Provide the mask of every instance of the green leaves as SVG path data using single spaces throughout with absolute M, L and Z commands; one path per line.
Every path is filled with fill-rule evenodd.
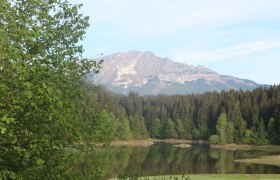
M 38 143 L 42 146 L 50 146 L 53 144 L 60 144 L 64 145 L 76 141 L 78 128 L 86 120 L 83 116 L 83 99 L 84 93 L 82 89 L 82 81 L 84 73 L 92 69 L 98 68 L 98 64 L 91 60 L 82 58 L 83 49 L 79 42 L 83 38 L 86 29 L 89 25 L 88 18 L 79 13 L 80 5 L 70 5 L 68 1 L 52 0 L 47 1 L 41 0 L 15 0 L 9 1 L 5 0 L 1 0 L 0 5 L 0 30 L 1 34 L 0 41 L 0 65 L 1 69 L 0 74 L 0 134 L 0 144 L 10 144 L 15 141 L 17 147 L 21 149 L 28 147 L 35 147 Z
M 5 116 L 1 118 L 0 125 L 0 133 L 3 134 L 7 131 L 7 126 L 14 122 L 15 119 L 14 118 L 10 118 L 6 116 Z
M 3 134 L 6 132 L 7 128 L 5 127 L 0 127 L 0 131 L 2 135 Z
M 9 118 L 5 116 L 1 119 L 3 123 L 4 121 L 6 124 L 10 124 L 14 122 L 15 119 L 13 118 Z
M 36 164 L 39 166 L 44 164 L 46 162 L 42 159 L 36 159 Z

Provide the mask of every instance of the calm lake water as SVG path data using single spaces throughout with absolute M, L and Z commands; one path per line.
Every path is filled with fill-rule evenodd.
M 262 156 L 276 154 L 263 151 L 233 151 L 218 149 L 212 149 L 207 145 L 193 145 L 189 148 L 180 148 L 170 144 L 160 144 L 156 144 L 149 147 L 119 147 L 113 148 L 104 154 L 108 163 L 104 162 L 101 165 L 102 169 L 107 169 L 102 178 L 130 177 L 160 175 L 193 174 L 206 174 L 216 173 L 220 174 L 229 173 L 252 173 L 256 174 L 271 173 L 280 173 L 280 167 L 268 165 L 261 165 L 253 164 L 247 165 L 243 163 L 234 162 L 235 159 L 258 157 Z
M 180 148 L 170 144 L 161 143 L 153 145 L 149 147 L 117 147 L 99 148 L 95 150 L 85 151 L 72 150 L 62 151 L 45 152 L 42 158 L 45 162 L 43 166 L 28 167 L 28 162 L 25 167 L 19 166 L 12 169 L 26 179 L 107 179 L 121 177 L 133 177 L 157 175 L 195 174 L 214 173 L 268 173 L 280 173 L 280 167 L 268 165 L 247 164 L 234 162 L 233 160 L 237 159 L 258 157 L 268 155 L 279 154 L 279 152 L 253 151 L 234 151 L 218 149 L 212 149 L 207 145 L 193 145 L 189 148 Z M 16 166 L 19 160 L 12 159 Z

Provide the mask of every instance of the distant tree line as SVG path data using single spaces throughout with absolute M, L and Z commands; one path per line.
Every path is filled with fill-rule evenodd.
M 127 96 L 114 94 L 103 87 L 95 87 L 95 93 L 91 94 L 94 101 L 98 102 L 98 106 L 105 108 L 114 122 L 114 129 L 118 139 L 135 139 L 156 138 L 163 139 L 167 138 L 188 139 L 208 139 L 213 143 L 223 144 L 230 143 L 265 144 L 280 144 L 280 86 L 271 86 L 258 88 L 252 91 L 236 90 L 217 92 L 210 92 L 202 94 L 182 95 L 177 95 L 169 96 L 165 95 L 151 96 L 139 96 L 137 93 L 131 92 Z

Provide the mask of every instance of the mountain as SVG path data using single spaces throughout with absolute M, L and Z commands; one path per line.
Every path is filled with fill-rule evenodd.
M 168 58 L 162 58 L 157 56 L 151 52 L 130 51 L 128 52 L 119 53 L 107 56 L 103 58 L 104 61 L 99 73 L 91 76 L 94 83 L 104 85 L 109 89 L 117 93 L 122 93 L 126 94 L 132 91 L 137 92 L 142 95 L 173 94 L 178 94 L 201 93 L 208 91 L 217 91 L 234 89 L 237 90 L 241 89 L 250 90 L 260 86 L 260 85 L 250 80 L 236 78 L 236 77 L 221 75 L 210 69 L 200 66 L 190 66 L 186 64 L 175 62 Z

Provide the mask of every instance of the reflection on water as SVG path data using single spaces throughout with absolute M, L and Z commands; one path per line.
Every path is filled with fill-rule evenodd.
M 104 179 L 120 177 L 132 177 L 156 175 L 194 174 L 200 173 L 280 173 L 280 168 L 276 166 L 262 165 L 258 165 L 254 164 L 248 165 L 242 163 L 238 163 L 233 161 L 235 159 L 247 158 L 263 156 L 272 154 L 264 151 L 230 151 L 219 149 L 212 149 L 205 145 L 194 145 L 189 148 L 179 148 L 169 144 L 156 144 L 149 147 L 117 147 L 99 148 L 94 150 L 86 151 L 66 150 L 68 151 L 45 151 L 38 155 L 45 163 L 40 165 L 32 163 L 32 158 L 27 161 L 22 161 L 22 159 L 16 159 L 14 155 L 5 154 L 2 158 L 1 168 L 5 167 L 14 172 L 25 179 Z

